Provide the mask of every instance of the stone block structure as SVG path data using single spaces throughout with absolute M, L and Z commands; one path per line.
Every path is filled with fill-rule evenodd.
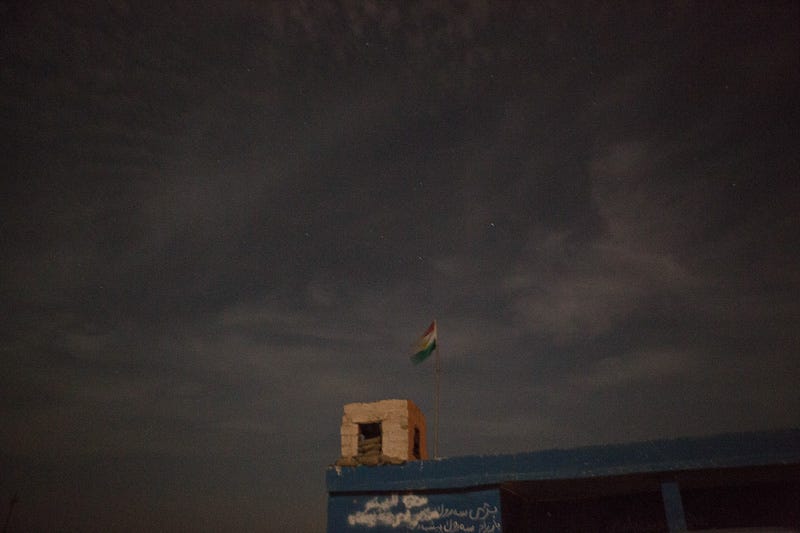
M 426 428 L 424 415 L 412 401 L 404 399 L 391 399 L 368 403 L 351 403 L 345 405 L 341 428 L 341 457 L 336 464 L 340 466 L 374 465 L 383 464 L 399 464 L 409 461 L 428 459 L 426 444 Z

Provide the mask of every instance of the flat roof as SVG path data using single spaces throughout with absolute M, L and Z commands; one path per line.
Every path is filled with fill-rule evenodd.
M 589 446 L 570 449 L 557 449 L 513 454 L 467 456 L 410 462 L 400 465 L 345 467 L 330 466 L 325 473 L 328 493 L 456 489 L 501 484 L 505 482 L 591 478 L 631 474 L 776 465 L 800 465 L 800 428 L 772 431 L 724 434 L 706 437 L 669 439 L 619 444 Z

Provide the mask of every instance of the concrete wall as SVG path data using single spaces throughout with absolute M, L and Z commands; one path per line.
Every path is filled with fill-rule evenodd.
M 328 532 L 358 531 L 376 533 L 395 533 L 405 531 L 468 532 L 501 533 L 501 506 L 500 491 L 496 488 L 450 493 L 409 493 L 332 495 L 328 503 Z
M 372 468 L 332 466 L 327 470 L 328 532 L 462 531 L 508 533 L 535 531 L 591 531 L 619 526 L 638 531 L 673 531 L 772 526 L 773 530 L 800 531 L 800 430 L 781 430 L 586 447 L 566 450 L 549 450 L 509 455 L 472 456 L 409 462 Z M 402 399 L 391 403 L 355 412 L 391 413 L 394 408 L 402 412 Z M 380 421 L 380 415 L 365 422 Z

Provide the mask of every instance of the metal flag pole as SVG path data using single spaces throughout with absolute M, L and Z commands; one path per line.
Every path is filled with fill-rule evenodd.
M 411 356 L 411 360 L 414 364 L 418 364 L 430 358 L 432 351 L 435 359 L 434 368 L 434 383 L 435 387 L 434 394 L 435 413 L 434 418 L 434 442 L 433 457 L 438 459 L 438 441 L 439 419 L 440 397 L 440 382 L 441 366 L 438 341 L 438 331 L 435 318 L 418 342 L 415 348 L 415 353 Z
M 435 409 L 434 432 L 434 458 L 439 459 L 438 450 L 439 417 L 440 399 L 440 376 L 441 372 L 440 359 L 440 350 L 438 340 L 436 340 L 435 355 Z

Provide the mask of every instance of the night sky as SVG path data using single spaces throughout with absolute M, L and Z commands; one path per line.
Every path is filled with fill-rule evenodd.
M 318 531 L 325 528 L 325 467 L 337 459 L 343 403 L 409 397 L 425 412 L 433 433 L 433 361 L 414 366 L 409 359 L 413 344 L 434 318 L 438 320 L 442 379 L 440 455 L 494 453 L 800 426 L 800 343 L 800 5 L 796 2 L 623 3 L 617 6 L 467 2 L 188 2 L 0 2 L 0 126 L 3 169 L 0 194 L 0 520 L 5 520 L 10 497 L 18 495 L 8 531 Z

